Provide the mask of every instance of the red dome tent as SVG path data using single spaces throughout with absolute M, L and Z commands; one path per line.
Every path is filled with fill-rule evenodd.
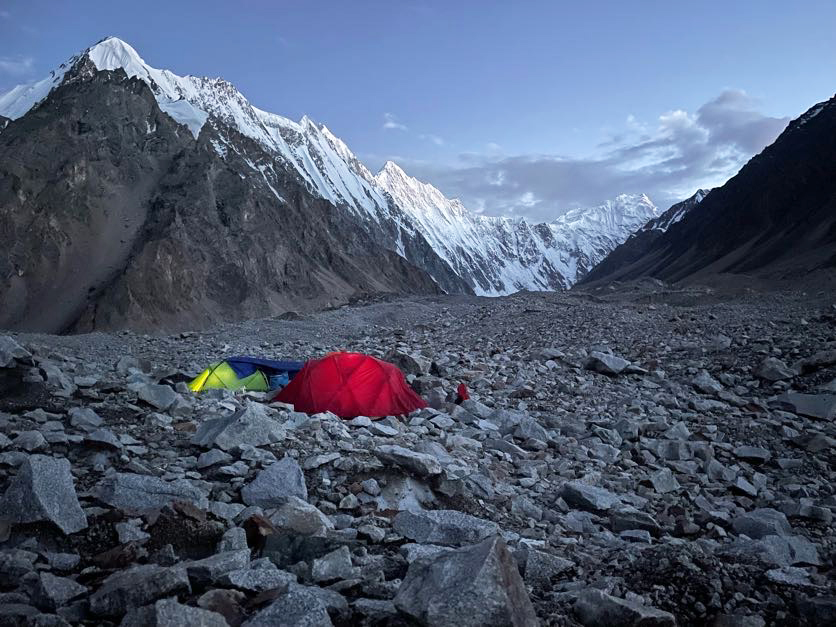
M 329 411 L 342 418 L 350 419 L 358 416 L 377 417 L 405 414 L 427 406 L 426 402 L 417 395 L 407 384 L 403 374 L 396 366 L 376 358 L 358 353 L 339 352 L 330 354 L 321 359 L 308 361 L 301 370 L 274 399 L 278 401 L 293 404 L 297 411 L 311 414 Z

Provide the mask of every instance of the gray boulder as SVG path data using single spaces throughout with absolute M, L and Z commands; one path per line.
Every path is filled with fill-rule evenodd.
M 735 456 L 745 461 L 753 463 L 763 463 L 767 461 L 771 458 L 771 453 L 766 449 L 761 447 L 747 446 L 739 446 L 732 450 Z
M 213 449 L 210 450 L 203 453 L 198 457 L 196 466 L 198 469 L 202 469 L 221 464 L 226 464 L 234 461 L 231 455 L 219 449 Z
M 498 626 L 513 625 L 519 627 L 539 625 L 525 586 L 520 576 L 517 565 L 501 537 L 491 537 L 473 546 L 440 554 L 433 558 L 416 560 L 411 564 L 394 600 L 395 607 L 424 626 Z
M 31 354 L 25 349 L 17 343 L 14 339 L 6 335 L 0 336 L 0 368 L 12 368 L 16 366 L 16 360 L 31 360 Z
M 680 484 L 669 468 L 663 468 L 651 474 L 649 479 L 655 491 L 662 494 L 678 490 L 680 488 Z
M 126 614 L 119 627 L 227 627 L 228 623 L 222 615 L 216 612 L 179 603 L 176 598 L 158 600 L 155 604 L 132 610 Z
M 430 360 L 422 356 L 415 354 L 410 354 L 395 350 L 391 350 L 384 355 L 383 360 L 395 365 L 406 374 L 410 374 L 418 376 L 428 373 L 431 365 Z
M 116 435 L 111 431 L 107 429 L 98 429 L 88 434 L 84 439 L 85 443 L 93 446 L 98 447 L 116 450 L 122 449 L 123 446 Z
M 12 447 L 16 448 L 23 451 L 30 452 L 42 451 L 48 449 L 49 445 L 44 437 L 39 431 L 33 430 L 21 431 L 11 442 Z
M 746 559 L 758 561 L 769 566 L 788 567 L 796 565 L 819 565 L 821 561 L 816 546 L 804 537 L 796 535 L 784 536 L 768 535 L 758 540 L 754 540 L 739 538 L 721 549 L 722 553 L 735 558 L 745 557 Z
M 102 418 L 92 409 L 85 407 L 74 407 L 69 410 L 68 415 L 70 420 L 70 424 L 74 427 L 89 431 L 91 431 L 99 427 L 103 422 Z
M 760 542 L 764 550 L 764 556 L 771 562 L 780 566 L 790 566 L 798 564 L 811 565 L 820 565 L 821 561 L 816 546 L 803 536 L 797 535 L 784 536 L 768 535 L 761 539 Z
M 626 368 L 630 365 L 630 362 L 620 357 L 610 354 L 597 351 L 591 351 L 584 365 L 587 370 L 591 370 L 603 374 L 613 376 L 620 374 Z
M 660 526 L 653 517 L 646 513 L 630 508 L 626 508 L 610 512 L 610 527 L 615 533 L 632 530 L 644 530 L 654 535 L 659 535 L 662 530 Z
M 70 463 L 67 459 L 60 459 L 42 455 L 31 455 L 26 458 L 0 502 L 0 520 L 16 523 L 27 523 L 45 521 L 53 523 L 65 534 L 71 534 L 88 527 L 87 519 L 77 499 Z
M 805 416 L 822 420 L 831 420 L 836 418 L 836 394 L 805 394 L 793 392 L 785 392 L 777 397 L 776 401 L 778 405 L 794 413 Z
M 279 461 L 272 464 L 260 472 L 252 482 L 242 488 L 241 493 L 243 502 L 248 505 L 255 505 L 265 508 L 280 507 L 286 503 L 289 497 L 296 497 L 306 501 L 308 494 L 304 476 L 301 468 L 294 458 L 286 456 Z
M 430 557 L 434 557 L 439 554 L 450 551 L 455 550 L 454 548 L 439 545 L 425 544 L 407 543 L 402 545 L 399 550 L 400 554 L 406 559 L 407 563 L 411 563 L 416 560 Z
M 792 366 L 800 373 L 807 373 L 812 372 L 820 368 L 836 364 L 836 349 L 825 350 L 819 351 L 809 357 L 801 359 Z
M 171 407 L 177 400 L 179 396 L 170 386 L 166 385 L 148 383 L 138 385 L 135 390 L 140 399 L 159 410 L 164 411 Z
M 287 592 L 244 623 L 244 627 L 332 627 L 333 625 L 324 602 L 316 591 L 302 586 L 294 586 Z
M 495 410 L 474 399 L 467 399 L 457 406 L 471 415 L 481 419 L 489 419 Z M 458 418 L 454 414 L 453 418 Z
M 398 466 L 421 477 L 428 477 L 437 475 L 442 472 L 442 468 L 438 460 L 435 456 L 429 454 L 416 452 L 397 445 L 385 445 L 377 447 L 374 451 L 376 457 L 383 462 L 393 464 Z
M 48 387 L 52 388 L 52 393 L 57 396 L 68 398 L 74 393 L 76 387 L 71 380 L 56 364 L 46 360 L 39 361 L 39 369 Z
M 8 601 L 4 603 L 0 603 L 0 625 L 15 627 L 69 627 L 69 623 L 57 616 L 52 614 L 43 614 L 34 606 L 24 603 L 25 597 L 17 600 L 21 602 Z
M 189 562 L 184 565 L 191 584 L 198 586 L 205 586 L 216 583 L 224 575 L 230 572 L 247 568 L 250 562 L 250 548 L 221 552 L 203 559 Z
M 224 450 L 231 450 L 242 445 L 260 446 L 283 441 L 286 436 L 286 432 L 280 423 L 270 415 L 268 410 L 264 404 L 252 402 L 231 416 L 208 420 L 202 423 L 191 440 L 192 444 L 208 448 L 217 447 Z
M 793 378 L 797 373 L 781 360 L 773 357 L 767 357 L 759 364 L 754 373 L 756 377 L 772 382 L 789 379 Z
M 353 573 L 351 554 L 347 546 L 343 546 L 338 549 L 327 554 L 320 558 L 314 559 L 311 568 L 311 577 L 316 582 L 323 582 L 332 581 L 338 579 L 347 579 L 351 577 Z
M 369 622 L 363 624 L 383 625 L 395 623 L 398 613 L 397 609 L 391 600 L 364 598 L 360 598 L 352 602 L 352 607 L 355 612 L 361 614 Z
M 285 530 L 297 534 L 309 536 L 314 535 L 324 535 L 327 531 L 332 530 L 334 526 L 330 519 L 317 508 L 306 501 L 294 496 L 288 496 L 285 503 L 277 510 L 269 514 L 269 519 L 277 529 Z
M 705 394 L 714 395 L 724 390 L 723 386 L 706 371 L 702 370 L 692 381 L 692 385 L 699 391 Z
M 582 625 L 587 625 L 591 627 L 625 627 L 629 626 L 654 627 L 674 627 L 676 623 L 675 617 L 670 613 L 651 607 L 609 595 L 598 589 L 587 589 L 580 593 L 573 607 L 574 615 Z
M 494 522 L 482 519 L 454 510 L 433 510 L 431 511 L 403 511 L 396 515 L 393 521 L 393 527 L 396 532 L 410 539 L 423 544 L 455 545 L 472 544 L 499 533 L 500 529 Z
M 543 587 L 548 586 L 553 578 L 574 569 L 575 565 L 572 561 L 532 548 L 526 548 L 522 556 L 517 552 L 517 558 L 521 565 L 526 584 L 535 587 Z
M 513 434 L 515 438 L 522 440 L 535 439 L 544 442 L 549 442 L 551 438 L 545 428 L 534 419 L 530 417 L 525 417 L 520 422 L 515 429 Z
M 114 507 L 128 511 L 142 511 L 159 509 L 176 501 L 184 501 L 203 509 L 208 508 L 208 500 L 205 494 L 193 485 L 189 480 L 181 479 L 166 481 L 156 477 L 130 473 L 117 473 L 105 479 L 96 492 L 98 499 Z
M 40 608 L 47 611 L 53 611 L 87 594 L 88 588 L 69 578 L 56 576 L 47 572 L 42 572 L 34 591 L 33 596 L 34 603 Z
M 785 536 L 792 535 L 792 529 L 785 515 L 781 512 L 771 508 L 762 508 L 740 515 L 732 520 L 732 527 L 739 534 L 743 534 L 753 539 L 760 539 L 768 535 Z
M 223 586 L 230 587 L 249 592 L 262 592 L 268 590 L 285 590 L 290 586 L 296 583 L 297 576 L 284 570 L 263 568 L 252 568 L 231 571 L 220 577 L 219 584 Z
M 128 610 L 146 605 L 164 597 L 190 591 L 189 580 L 185 569 L 181 567 L 168 568 L 152 564 L 133 567 L 110 575 L 90 598 L 90 609 L 95 615 L 113 617 L 123 616 Z
M 13 588 L 19 585 L 21 578 L 36 570 L 34 562 L 37 558 L 37 554 L 24 551 L 0 551 L 0 585 L 4 588 Z
M 116 372 L 123 377 L 128 375 L 132 369 L 141 372 L 150 372 L 151 368 L 151 365 L 149 361 L 144 359 L 139 359 L 130 355 L 123 355 L 118 361 L 115 366 Z
M 579 481 L 571 481 L 564 484 L 559 495 L 571 506 L 586 511 L 596 512 L 601 511 L 607 511 L 611 509 L 615 506 L 621 504 L 621 499 L 615 494 L 605 489 L 587 484 Z
M 757 615 L 733 614 L 722 614 L 714 618 L 711 627 L 765 627 L 766 623 L 763 618 Z

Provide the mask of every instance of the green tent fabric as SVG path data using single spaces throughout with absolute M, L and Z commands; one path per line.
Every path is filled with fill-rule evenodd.
M 218 388 L 235 390 L 244 389 L 255 391 L 265 391 L 288 384 L 291 379 L 302 369 L 304 363 L 300 361 L 292 361 L 288 360 L 280 361 L 254 357 L 241 356 L 237 357 L 229 357 L 222 361 L 213 364 L 190 382 L 189 387 L 195 392 L 209 388 Z
M 270 389 L 268 379 L 262 370 L 256 370 L 248 376 L 239 378 L 234 369 L 224 360 L 213 364 L 189 383 L 189 387 L 192 391 L 197 392 L 206 389 L 217 388 L 234 390 L 243 389 L 255 391 L 266 391 Z

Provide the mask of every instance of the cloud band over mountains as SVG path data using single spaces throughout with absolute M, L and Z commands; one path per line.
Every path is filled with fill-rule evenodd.
M 773 141 L 787 125 L 789 118 L 774 118 L 757 111 L 757 102 L 742 90 L 728 89 L 692 112 L 676 110 L 662 114 L 653 125 L 643 124 L 628 115 L 626 130 L 602 143 L 595 158 L 578 158 L 556 155 L 503 155 L 493 146 L 481 154 L 461 154 L 456 164 L 444 166 L 424 162 L 404 163 L 412 174 L 432 183 L 448 196 L 458 197 L 471 209 L 494 215 L 522 215 L 535 220 L 550 220 L 570 208 L 596 205 L 621 193 L 647 193 L 661 209 L 690 195 L 698 188 L 720 185 L 736 173 L 745 162 Z

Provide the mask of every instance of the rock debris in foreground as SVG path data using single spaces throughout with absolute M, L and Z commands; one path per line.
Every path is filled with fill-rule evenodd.
M 530 625 L 836 624 L 836 588 L 831 572 L 836 546 L 835 308 L 824 291 L 727 294 L 644 283 L 559 294 L 521 294 L 495 299 L 456 297 L 380 300 L 294 319 L 249 321 L 201 333 L 152 336 L 129 332 L 80 336 L 0 335 L 0 623 L 165 625 L 500 624 Z M 342 348 L 396 359 L 430 407 L 404 416 L 342 420 L 329 413 L 306 415 L 256 392 L 208 391 L 194 396 L 183 382 L 227 353 L 305 359 Z M 455 405 L 458 384 L 466 383 L 472 398 Z

